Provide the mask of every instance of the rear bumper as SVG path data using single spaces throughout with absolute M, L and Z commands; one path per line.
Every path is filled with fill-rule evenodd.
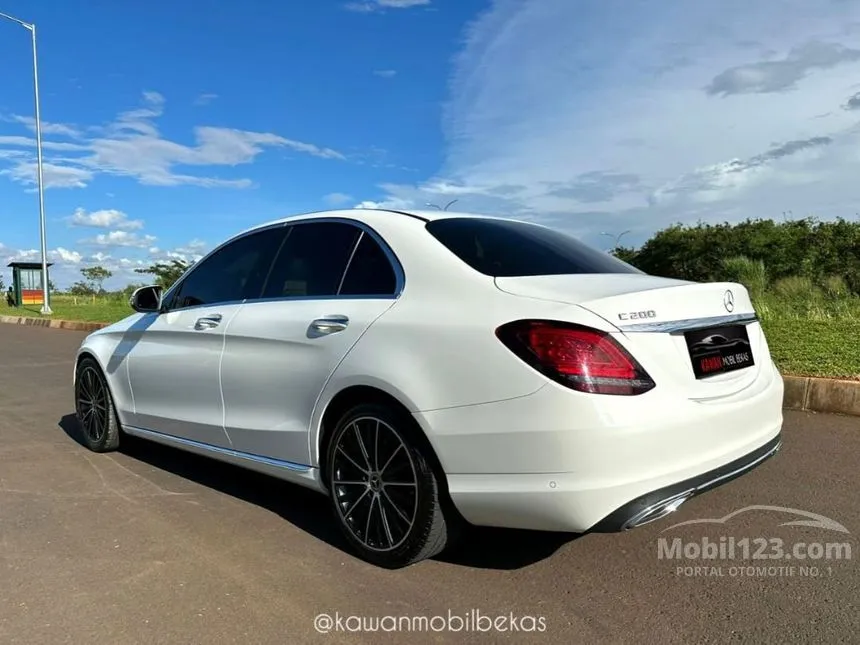
M 783 381 L 775 368 L 749 391 L 726 401 L 701 402 L 685 400 L 669 392 L 635 397 L 577 396 L 552 384 L 530 396 L 482 406 L 416 413 L 443 464 L 452 501 L 467 521 L 477 525 L 580 533 L 592 530 L 620 530 L 658 518 L 663 509 L 745 473 L 776 452 L 779 445 L 782 425 Z
M 619 508 L 592 527 L 591 532 L 617 532 L 631 529 L 662 518 L 677 509 L 682 503 L 695 496 L 724 484 L 750 471 L 777 453 L 782 446 L 781 433 L 764 445 L 748 454 L 727 464 L 697 476 L 643 495 Z

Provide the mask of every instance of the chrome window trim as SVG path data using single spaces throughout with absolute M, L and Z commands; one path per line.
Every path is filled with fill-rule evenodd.
M 650 323 L 642 323 L 626 325 L 616 325 L 622 332 L 654 332 L 673 333 L 690 331 L 728 324 L 746 324 L 759 321 L 756 313 L 742 313 L 740 314 L 726 315 Z
M 168 302 L 189 276 L 214 254 L 228 245 L 248 236 L 272 230 L 316 223 L 337 223 L 351 225 L 360 229 L 362 233 L 353 248 L 348 264 L 341 278 L 341 286 L 359 241 L 367 234 L 378 244 L 387 258 L 395 274 L 395 291 L 390 294 L 365 294 L 345 295 L 335 294 L 324 296 L 286 296 L 271 298 L 258 298 L 230 301 L 221 301 L 180 308 L 164 308 L 161 313 L 176 311 L 187 311 L 209 307 L 261 302 L 301 301 L 310 300 L 365 300 L 369 299 L 386 300 L 397 300 L 405 287 L 405 273 L 399 259 L 381 235 L 365 222 L 345 217 L 312 217 L 306 219 L 281 222 L 246 231 L 223 242 L 204 256 L 166 292 L 163 297 L 163 302 Z M 283 241 L 289 236 L 288 232 Z
M 357 239 L 354 243 L 345 267 L 338 285 L 336 295 L 340 295 L 344 282 L 349 270 L 355 254 L 360 244 L 364 237 L 365 233 L 362 229 Z

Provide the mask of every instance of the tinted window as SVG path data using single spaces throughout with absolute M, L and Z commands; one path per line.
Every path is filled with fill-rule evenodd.
M 571 236 L 540 226 L 520 222 L 474 218 L 451 218 L 432 221 L 426 225 L 427 230 L 439 241 L 462 260 L 474 269 L 486 275 L 497 277 L 506 277 L 540 275 L 603 273 L 642 273 L 639 270 L 608 254 L 586 245 Z
M 284 228 L 278 228 L 259 232 L 242 237 L 218 250 L 195 267 L 180 284 L 172 303 L 172 309 L 223 302 L 235 301 L 258 297 L 270 267 L 284 234 Z
M 293 225 L 272 269 L 263 297 L 268 298 L 314 296 L 332 296 L 337 294 L 348 261 L 361 230 L 352 225 L 330 222 Z
M 395 293 L 396 287 L 396 276 L 391 263 L 382 248 L 371 235 L 365 233 L 361 238 L 350 262 L 340 290 L 340 295 L 391 295 Z

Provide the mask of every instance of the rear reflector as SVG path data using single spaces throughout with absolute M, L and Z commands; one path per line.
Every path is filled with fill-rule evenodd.
M 509 349 L 534 368 L 555 381 L 578 391 L 596 394 L 629 395 L 641 394 L 655 388 L 655 383 L 633 357 L 609 335 L 601 331 L 560 322 L 548 321 L 523 320 L 506 324 L 496 330 L 496 335 Z

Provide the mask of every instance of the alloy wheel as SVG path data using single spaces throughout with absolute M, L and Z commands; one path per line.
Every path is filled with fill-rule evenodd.
M 383 420 L 370 416 L 364 416 L 351 421 L 337 436 L 332 459 L 332 491 L 341 520 L 355 538 L 368 549 L 379 552 L 387 552 L 398 548 L 409 536 L 416 521 L 419 496 L 417 470 L 410 451 L 398 432 Z
M 107 390 L 100 375 L 91 365 L 83 368 L 78 376 L 77 415 L 80 423 L 89 440 L 95 443 L 100 441 L 104 436 L 108 428 L 110 411 Z

